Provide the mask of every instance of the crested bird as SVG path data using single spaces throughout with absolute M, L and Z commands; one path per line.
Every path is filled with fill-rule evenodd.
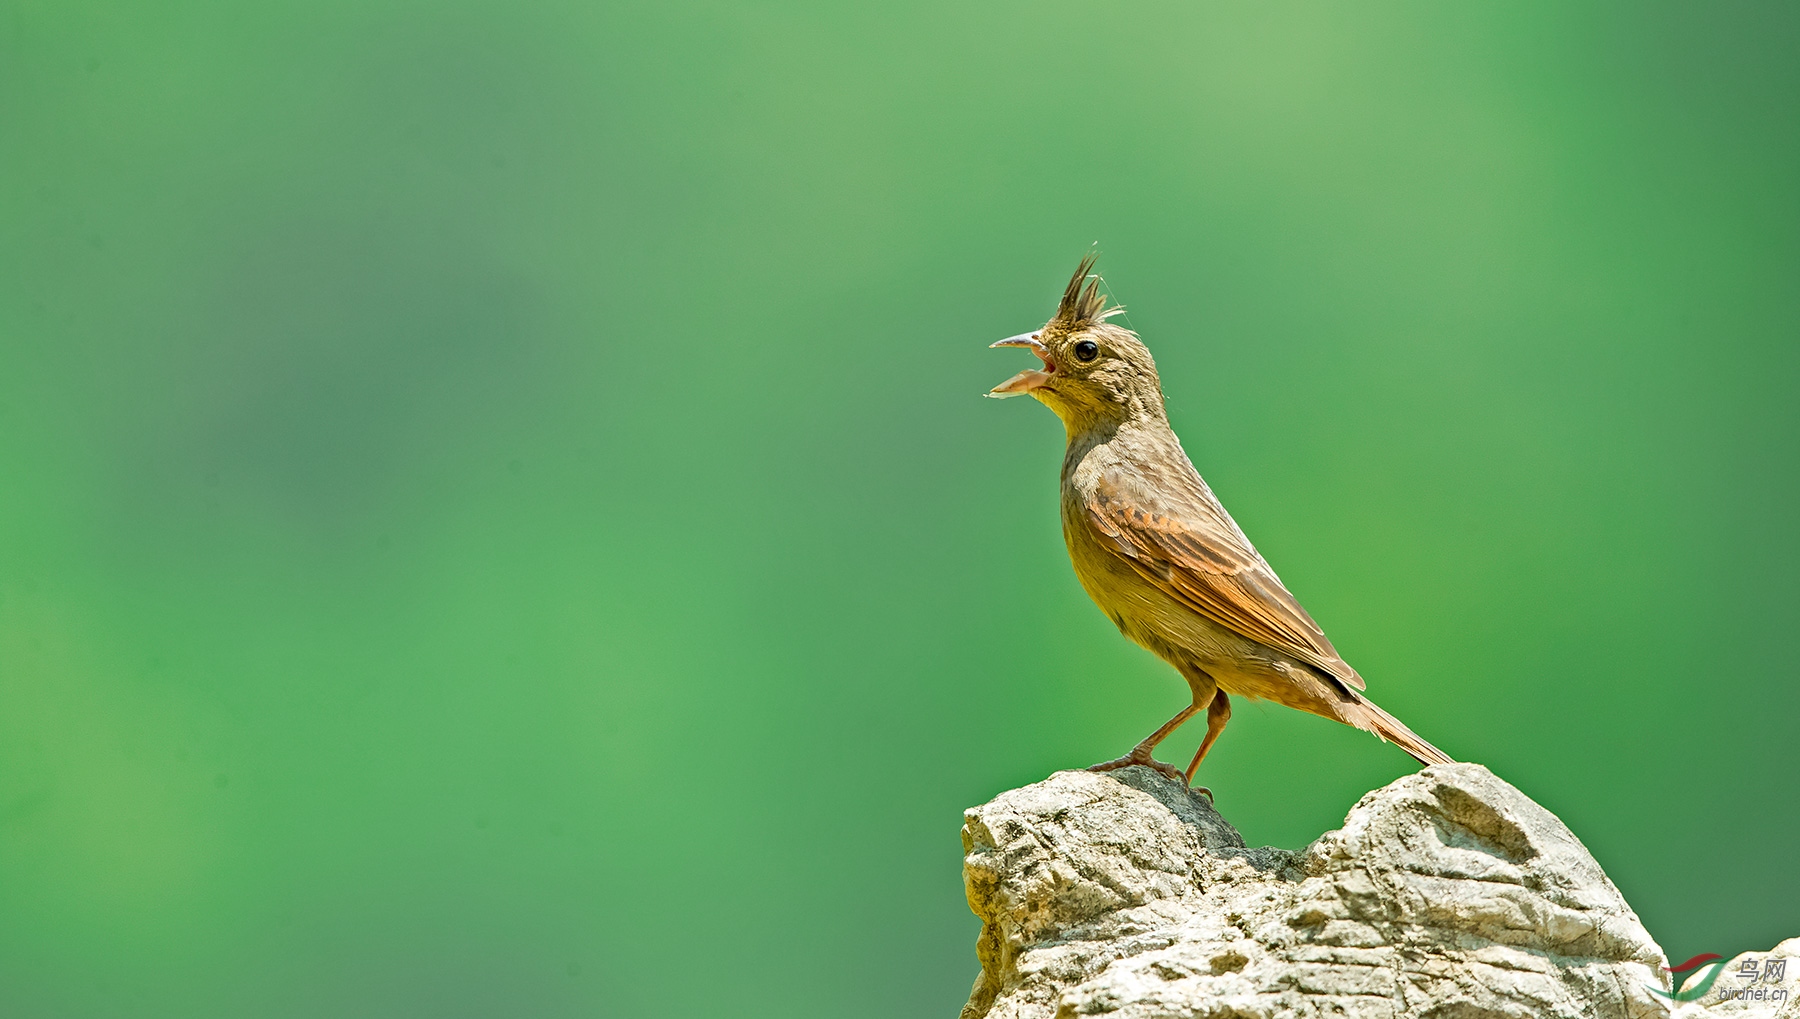
M 1101 295 L 1091 252 L 1072 275 L 1053 317 L 1040 329 L 997 341 L 990 346 L 1027 348 L 1043 362 L 997 385 L 987 394 L 995 399 L 1027 394 L 1050 408 L 1065 425 L 1067 444 L 1061 471 L 1061 521 L 1067 548 L 1081 586 L 1124 635 L 1174 667 L 1189 684 L 1192 702 L 1125 755 L 1090 770 L 1146 765 L 1188 784 L 1231 717 L 1230 694 L 1275 702 L 1351 725 L 1394 743 L 1425 765 L 1452 759 L 1367 698 L 1364 679 L 1346 662 L 1248 539 L 1197 472 L 1170 425 L 1155 361 L 1137 333 L 1108 321 L 1124 310 Z M 1207 731 L 1185 773 L 1152 757 L 1154 747 L 1201 710 L 1207 713 Z

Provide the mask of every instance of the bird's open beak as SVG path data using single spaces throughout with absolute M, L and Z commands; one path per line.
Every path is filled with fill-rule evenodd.
M 992 398 L 1001 399 L 1029 393 L 1047 384 L 1056 370 L 1044 344 L 1039 340 L 1039 331 L 1009 337 L 991 344 L 990 348 L 1009 347 L 1027 347 L 1043 361 L 1044 368 L 1022 371 L 989 391 L 986 395 Z

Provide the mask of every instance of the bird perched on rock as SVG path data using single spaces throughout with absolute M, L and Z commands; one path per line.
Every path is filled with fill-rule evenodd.
M 987 394 L 997 398 L 1028 394 L 1056 412 L 1068 432 L 1061 482 L 1061 517 L 1067 547 L 1081 586 L 1127 637 L 1172 665 L 1190 684 L 1192 702 L 1122 758 L 1094 766 L 1098 771 L 1142 764 L 1189 783 L 1228 720 L 1231 694 L 1266 699 L 1352 725 L 1393 742 L 1424 764 L 1451 762 L 1450 758 L 1364 696 L 1365 682 L 1346 662 L 1241 531 L 1198 474 L 1169 424 L 1152 355 L 1134 332 L 1107 321 L 1124 309 L 1106 306 L 1089 254 L 1071 277 L 1054 317 L 1043 328 L 991 344 L 1030 349 L 1044 365 L 1019 373 Z M 1192 715 L 1207 711 L 1207 732 L 1185 774 L 1152 758 L 1153 749 Z

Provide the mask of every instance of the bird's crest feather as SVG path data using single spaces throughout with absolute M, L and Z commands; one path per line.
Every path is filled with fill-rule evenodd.
M 1082 259 L 1067 286 L 1053 321 L 1054 325 L 1073 331 L 1102 322 L 1125 311 L 1122 305 L 1106 307 L 1107 297 L 1100 293 L 1101 278 L 1092 272 L 1097 255 L 1091 251 Z

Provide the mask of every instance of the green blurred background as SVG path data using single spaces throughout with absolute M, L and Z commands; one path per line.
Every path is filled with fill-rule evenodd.
M 1765 948 L 1800 931 L 1796 479 L 1800 456 L 1800 15 L 1792 5 L 770 5 L 368 2 L 107 4 L 14 0 L 0 8 L 0 1004 L 7 1017 L 951 1016 L 977 968 L 960 881 L 959 810 L 1052 771 L 1118 755 L 1183 703 L 1185 686 L 1086 602 L 1062 551 L 1055 500 L 1062 431 L 1044 408 L 979 398 L 1030 359 L 984 345 L 1044 321 L 1077 258 L 1097 241 L 1109 284 L 1160 358 L 1173 419 L 1204 474 L 1388 708 L 1457 757 L 1484 762 L 1566 819 L 1674 956 Z M 1282 708 L 1243 705 L 1201 777 L 1252 842 L 1300 847 L 1413 762 L 1367 735 Z M 1164 751 L 1184 761 L 1197 726 Z

